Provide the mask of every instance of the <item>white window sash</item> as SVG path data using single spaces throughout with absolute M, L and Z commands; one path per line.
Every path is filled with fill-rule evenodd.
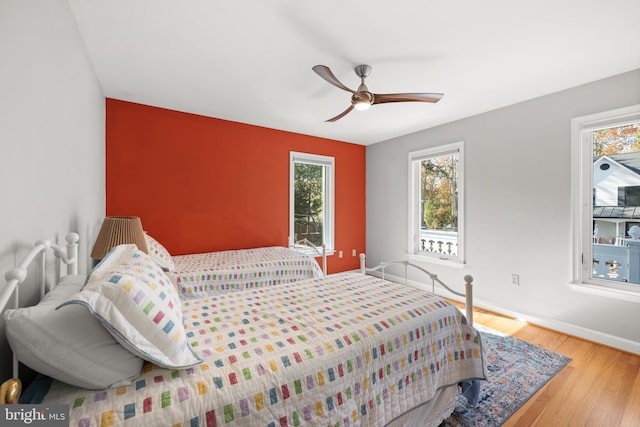
M 409 153 L 409 182 L 408 237 L 408 252 L 410 256 L 461 264 L 465 263 L 465 253 L 464 238 L 465 234 L 464 181 L 464 141 L 418 150 Z M 458 230 L 457 234 L 458 244 L 458 255 L 454 256 L 439 254 L 431 254 L 420 251 L 420 238 L 419 233 L 421 221 L 420 214 L 420 164 L 423 160 L 450 155 L 458 154 Z
M 573 224 L 572 229 L 573 233 L 572 254 L 573 266 L 571 283 L 575 285 L 595 286 L 613 291 L 634 292 L 640 292 L 640 285 L 631 285 L 615 281 L 592 278 L 593 242 L 592 224 L 593 220 L 593 132 L 602 129 L 631 124 L 640 121 L 640 104 L 632 106 L 575 118 L 571 121 L 572 160 L 571 189 L 572 208 L 571 213 Z
M 335 170 L 335 157 L 292 151 L 290 154 L 290 186 L 289 245 L 293 246 L 295 242 L 294 224 L 295 220 L 295 163 L 302 163 L 323 166 L 323 238 L 328 255 L 334 253 L 334 220 L 335 216 L 334 212 Z

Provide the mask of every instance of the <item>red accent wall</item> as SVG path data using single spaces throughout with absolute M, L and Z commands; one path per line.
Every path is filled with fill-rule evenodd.
M 359 268 L 359 258 L 351 256 L 353 248 L 359 254 L 365 251 L 365 175 L 366 150 L 364 146 L 265 128 L 127 102 L 107 98 L 106 103 L 106 215 L 133 215 L 141 217 L 144 228 L 174 255 L 275 245 L 287 246 L 289 230 L 289 151 L 298 151 L 335 157 L 335 236 L 336 254 L 328 258 L 329 273 Z M 338 256 L 340 249 L 345 254 L 341 260 Z

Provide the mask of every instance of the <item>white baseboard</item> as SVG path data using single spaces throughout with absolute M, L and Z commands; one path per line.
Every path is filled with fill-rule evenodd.
M 530 323 L 539 326 L 566 334 L 627 352 L 640 355 L 640 342 L 636 342 L 628 339 L 585 328 L 580 326 L 552 319 L 515 311 L 509 309 L 489 302 L 477 299 L 474 295 L 474 306 L 483 309 Z M 464 300 L 460 297 L 451 293 L 442 287 L 435 286 L 436 293 L 447 298 L 464 303 Z M 408 285 L 431 292 L 431 287 L 419 282 L 408 280 Z M 404 278 L 395 275 L 385 274 L 385 278 L 394 282 L 403 283 L 405 282 Z M 369 273 L 380 277 L 379 271 Z
M 488 310 L 493 312 L 522 320 L 532 324 L 556 331 L 593 342 L 621 350 L 631 353 L 640 355 L 640 343 L 629 340 L 628 339 L 582 327 L 580 326 L 556 320 L 513 311 L 505 308 L 481 301 L 475 301 L 474 306 Z

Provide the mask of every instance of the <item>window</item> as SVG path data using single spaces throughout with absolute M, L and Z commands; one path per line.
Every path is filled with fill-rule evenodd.
M 572 188 L 574 249 L 573 283 L 609 291 L 620 291 L 640 295 L 640 239 L 632 239 L 629 233 L 640 221 L 640 105 L 572 119 Z
M 640 206 L 640 186 L 625 186 L 623 187 L 618 187 L 618 206 Z
M 317 246 L 325 245 L 328 254 L 332 253 L 334 248 L 334 165 L 335 161 L 333 157 L 323 156 L 305 153 L 290 152 L 290 246 L 302 239 L 307 239 Z
M 409 254 L 433 259 L 448 260 L 460 263 L 464 263 L 464 250 L 463 167 L 463 142 L 441 146 L 409 153 L 409 231 L 408 236 Z

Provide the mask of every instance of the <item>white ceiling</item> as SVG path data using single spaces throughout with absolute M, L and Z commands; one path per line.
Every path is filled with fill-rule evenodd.
M 367 145 L 635 69 L 640 68 L 640 0 L 469 0 L 447 1 L 419 0 L 315 0 L 68 0 L 106 97 L 129 101 L 287 131 Z M 437 104 L 409 102 L 374 105 L 369 111 L 354 111 L 335 123 L 324 122 L 349 107 L 351 94 L 325 82 L 310 69 L 317 64 L 327 65 L 342 83 L 355 90 L 360 82 L 352 68 L 362 62 L 374 67 L 366 83 L 373 93 L 416 92 L 444 92 L 444 98 Z

